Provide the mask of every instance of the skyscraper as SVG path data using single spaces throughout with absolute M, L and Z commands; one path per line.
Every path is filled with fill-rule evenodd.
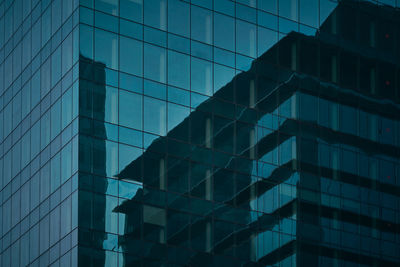
M 374 1 L 236 0 L 192 1 L 172 0 L 136 0 L 26 1 L 0 1 L 1 84 L 0 89 L 0 168 L 1 266 L 8 266 L 292 266 L 398 266 L 400 262 L 400 133 L 400 15 L 395 1 Z

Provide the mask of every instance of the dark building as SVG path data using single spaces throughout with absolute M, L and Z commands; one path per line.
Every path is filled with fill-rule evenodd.
M 0 197 L 1 231 L 1 266 L 312 266 L 400 266 L 400 12 L 394 0 L 374 1 L 237 0 L 191 1 L 169 0 L 82 0 L 77 3 L 56 0 L 27 2 L 15 1 L 0 1 L 1 56 L 0 72 L 3 77 L 0 106 L 1 143 L 0 166 L 2 175 Z M 34 51 L 35 27 L 41 31 L 40 54 L 18 69 L 15 59 L 24 51 L 24 39 L 17 35 L 29 31 Z M 57 12 L 62 12 L 62 27 L 46 38 L 46 15 L 57 22 Z M 23 26 L 6 26 L 5 20 L 23 21 Z M 72 60 L 63 57 L 71 44 Z M 13 123 L 11 119 L 20 118 L 22 122 Z

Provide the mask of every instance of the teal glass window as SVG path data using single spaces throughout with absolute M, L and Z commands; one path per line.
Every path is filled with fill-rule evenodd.
M 142 186 L 138 185 L 139 184 L 123 181 L 119 181 L 118 186 L 119 184 L 119 197 L 123 198 L 127 198 L 130 199 L 134 197 L 140 188 L 142 188 Z
M 179 105 L 174 104 L 172 103 L 168 103 L 168 132 L 170 131 L 182 122 L 190 113 L 190 109 L 186 107 Z
M 141 0 L 120 0 L 120 15 L 123 19 L 124 18 L 138 22 L 142 22 L 143 18 L 142 19 L 143 5 L 143 1 Z
M 106 196 L 105 200 L 106 202 L 105 204 L 106 210 L 102 212 L 104 212 L 110 216 L 106 216 L 105 223 L 105 231 L 109 233 L 117 233 L 118 231 L 118 214 L 112 211 L 118 206 L 118 198 L 116 197 L 110 196 Z M 96 206 L 96 196 L 95 198 L 95 204 Z M 105 196 L 101 196 L 102 199 Z
M 271 14 L 266 12 L 258 11 L 257 16 L 257 22 L 259 26 L 262 26 L 270 29 L 277 30 L 278 30 L 278 16 L 274 15 Z M 267 41 L 266 39 L 265 41 Z
M 235 70 L 231 68 L 223 66 L 218 64 L 214 64 L 214 92 L 218 91 L 219 90 L 229 83 L 234 78 L 235 74 Z
M 141 76 L 143 71 L 142 69 L 143 61 L 143 43 L 136 40 L 120 36 L 120 69 L 121 71 L 136 75 Z
M 70 232 L 71 228 L 71 197 L 69 197 L 61 203 L 60 208 L 60 233 L 61 237 L 65 236 L 66 234 Z
M 48 197 L 50 192 L 50 163 L 47 163 L 46 165 L 42 167 L 40 174 L 40 201 L 42 201 Z
M 276 14 L 277 14 L 278 6 L 278 0 L 270 0 L 266 1 L 258 1 L 258 8 L 271 13 Z
M 3 113 L 4 111 L 4 122 L 3 120 L 4 126 L 4 136 L 8 136 L 8 135 L 12 130 L 12 102 L 5 107 Z
M 55 138 L 60 132 L 61 128 L 61 100 L 58 100 L 51 108 L 50 114 L 51 118 L 51 140 Z
M 119 127 L 119 140 L 122 144 L 123 143 L 133 146 L 139 147 L 143 147 L 143 133 L 140 131 L 134 130 L 127 128 L 123 127 Z
M 208 10 L 194 6 L 192 6 L 191 11 L 191 38 L 208 44 L 212 44 L 212 23 L 213 25 L 212 16 L 212 12 Z
M 123 171 L 128 165 L 139 157 L 140 157 L 143 151 L 140 149 L 139 148 L 126 145 L 122 144 L 119 144 L 118 146 L 119 168 L 119 172 Z
M 34 124 L 31 128 L 31 140 L 40 140 L 40 123 L 38 120 L 38 122 Z M 36 142 L 31 142 L 31 159 L 32 159 L 39 153 L 40 147 L 40 142 Z
M 165 100 L 166 98 L 166 87 L 164 84 L 160 84 L 160 83 L 147 80 L 144 80 L 144 95 L 150 96 L 161 99 Z
M 60 231 L 60 209 L 61 208 L 57 207 L 50 213 L 50 236 L 49 240 L 50 244 L 51 245 L 55 244 L 59 239 Z
M 72 99 L 72 89 L 69 89 L 62 97 L 62 111 L 61 124 L 61 128 L 63 129 L 71 122 L 72 118 L 72 104 L 73 106 Z
M 176 52 L 170 51 L 168 51 L 168 81 L 171 85 L 183 88 L 189 88 L 190 78 L 190 57 L 184 54 Z
M 50 91 L 50 86 L 51 86 L 50 82 L 51 77 L 50 73 L 51 73 L 50 59 L 47 59 L 42 65 L 40 71 L 41 85 L 40 92 L 40 96 L 43 97 Z
M 108 67 L 114 69 L 118 69 L 118 35 L 108 32 L 102 30 L 96 29 L 95 32 L 95 45 L 94 43 L 95 51 L 95 60 L 104 63 Z
M 73 37 L 71 33 L 63 42 L 62 45 L 62 75 L 64 75 L 70 70 L 72 66 L 73 54 L 73 45 L 72 40 L 73 42 Z
M 215 12 L 214 19 L 214 45 L 228 50 L 234 51 L 235 49 L 235 20 L 231 17 L 216 13 Z
M 153 45 L 145 44 L 144 47 L 144 77 L 153 80 L 164 83 L 166 82 L 166 53 L 165 49 Z
M 244 55 L 252 57 L 256 57 L 256 25 L 241 21 L 237 21 L 236 24 L 236 51 Z
M 299 11 L 300 21 L 301 23 L 317 28 L 319 23 L 319 20 L 317 15 L 315 15 L 319 13 L 319 2 L 317 1 L 305 0 L 301 0 L 300 2 L 299 0 L 300 6 Z
M 140 95 L 121 90 L 119 92 L 120 103 L 119 104 L 119 124 L 123 126 L 140 130 L 142 129 L 142 101 L 143 97 Z
M 190 27 L 190 5 L 187 3 L 183 1 L 177 0 L 169 0 L 168 3 L 168 31 L 173 33 L 187 37 L 189 37 Z
M 172 34 L 168 34 L 168 48 L 174 50 L 182 52 L 188 54 L 190 53 L 190 40 L 186 38 L 177 36 L 177 35 Z
M 42 149 L 48 145 L 50 141 L 50 133 L 51 127 L 50 122 L 50 112 L 46 112 L 46 113 L 42 115 L 40 125 L 41 123 L 41 149 Z
M 30 205 L 29 206 L 30 200 L 30 182 L 26 183 L 21 187 L 21 217 L 23 218 L 29 213 L 29 209 Z
M 212 63 L 207 61 L 194 58 L 192 58 L 191 63 L 191 89 L 195 92 L 201 93 L 207 95 L 211 95 L 213 91 L 212 88 Z
M 133 22 L 127 20 L 121 19 L 120 22 L 120 33 L 121 35 L 125 35 L 136 39 L 142 40 L 143 38 L 143 25 Z
M 61 76 L 61 48 L 59 47 L 53 54 L 51 58 L 51 69 L 52 67 L 51 76 L 51 87 L 54 87 L 56 83 L 60 80 Z
M 70 177 L 72 173 L 71 174 L 72 158 L 72 148 L 71 143 L 69 143 L 62 149 L 61 154 L 61 184 L 62 184 L 67 181 Z
M 117 143 L 105 140 L 93 139 L 93 172 L 98 175 L 110 177 L 113 177 L 117 175 L 118 167 L 118 161 L 114 160 L 118 157 L 118 147 Z
M 148 0 L 144 1 L 144 24 L 147 25 L 157 28 L 161 30 L 166 30 L 167 26 L 166 27 L 167 21 L 167 5 L 166 0 Z
M 257 30 L 257 41 L 258 39 L 257 48 L 257 55 L 260 56 L 266 52 L 274 45 L 275 45 L 278 39 L 278 32 L 272 30 L 266 29 L 262 27 L 258 27 Z
M 280 0 L 279 3 L 279 15 L 292 20 L 298 20 L 298 0 Z
M 118 91 L 116 88 L 108 86 L 106 87 L 103 85 L 95 85 L 93 93 L 93 117 L 98 120 L 113 123 L 117 123 L 118 119 Z
M 13 123 L 12 128 L 14 128 L 20 123 L 21 119 L 21 91 L 14 96 L 12 103 L 12 105 Z
M 229 0 L 221 0 L 217 1 L 214 1 L 214 7 L 215 11 L 216 11 L 232 16 L 234 16 L 235 10 L 235 3 Z M 263 1 L 258 1 L 261 2 L 265 2 Z M 260 2 L 259 5 L 261 5 Z
M 117 33 L 119 29 L 119 21 L 117 17 L 111 15 L 105 14 L 101 12 L 96 11 L 95 14 L 95 19 L 94 17 L 95 25 L 96 27 L 101 28 L 105 30 L 110 31 Z
M 29 163 L 30 159 L 30 131 L 27 131 L 22 137 L 21 142 L 21 146 L 22 150 L 21 155 L 21 167 L 23 168 Z
M 39 177 L 40 179 L 39 173 L 37 173 L 31 178 L 30 183 L 30 209 L 31 211 L 35 209 L 39 203 L 39 193 L 38 195 L 39 189 L 39 182 L 40 184 Z
M 168 101 L 179 104 L 187 106 L 191 105 L 190 104 L 190 92 L 185 90 L 183 90 L 173 87 L 168 87 Z
M 38 20 L 34 25 L 32 28 L 32 55 L 34 56 L 37 54 L 41 47 L 41 32 L 40 34 L 41 28 L 41 20 Z
M 23 68 L 27 66 L 31 59 L 31 43 L 32 39 L 31 36 L 31 32 L 29 31 L 24 37 L 22 41 L 22 64 Z
M 50 37 L 51 33 L 51 18 L 52 14 L 51 13 L 52 9 L 50 7 L 46 9 L 42 16 L 42 24 L 41 22 L 42 28 L 42 44 L 46 44 Z
M 163 101 L 155 99 L 148 97 L 144 97 L 144 130 L 151 133 L 161 135 L 165 135 L 166 131 L 166 103 Z
M 18 174 L 21 168 L 21 163 L 20 159 L 21 155 L 21 143 L 20 141 L 15 144 L 14 145 L 12 149 L 12 160 L 11 164 L 12 170 L 11 174 L 13 178 L 14 177 Z
M 145 26 L 144 29 L 144 41 L 147 42 L 154 44 L 158 46 L 166 47 L 167 45 L 166 46 L 167 40 L 166 42 L 167 34 L 166 32 L 155 29 Z
M 80 54 L 85 57 L 89 59 L 93 59 L 93 42 L 94 44 L 93 37 L 93 28 L 89 26 L 83 25 L 81 24 L 79 29 L 80 31 Z
M 108 13 L 114 15 L 118 15 L 118 7 L 119 1 L 117 0 L 95 0 L 95 9 Z
M 56 0 L 52 1 L 51 10 L 52 8 L 52 21 L 51 25 L 52 33 L 53 34 L 56 32 L 61 25 L 61 10 L 62 12 L 61 5 L 61 0 Z
M 53 192 L 60 186 L 61 180 L 61 155 L 62 154 L 58 153 L 51 159 L 51 180 L 50 182 L 51 192 Z
M 72 13 L 73 9 L 73 6 L 74 2 L 72 1 L 62 1 L 62 17 L 63 23 L 69 18 Z

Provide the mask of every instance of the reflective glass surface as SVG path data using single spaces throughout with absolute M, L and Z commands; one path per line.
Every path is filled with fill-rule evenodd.
M 0 226 L 0 266 L 69 266 L 78 264 L 78 154 L 79 66 L 79 1 L 46 1 L 16 0 L 14 1 L 0 1 Z
M 400 109 L 400 2 L 396 0 L 367 1 L 361 0 L 0 0 L 0 266 L 362 266 L 398 266 L 400 262 Z

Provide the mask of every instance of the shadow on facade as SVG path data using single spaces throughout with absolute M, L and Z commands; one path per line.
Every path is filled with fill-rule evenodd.
M 106 217 L 110 216 L 106 213 L 106 194 L 108 186 L 108 180 L 102 177 L 107 177 L 106 164 L 107 159 L 106 152 L 106 144 L 107 134 L 105 125 L 106 93 L 106 77 L 105 64 L 93 61 L 80 55 L 79 70 L 80 80 L 79 113 L 80 117 L 79 150 L 79 222 L 79 262 L 93 266 L 105 266 L 106 260 L 105 244 L 108 238 L 105 225 Z

